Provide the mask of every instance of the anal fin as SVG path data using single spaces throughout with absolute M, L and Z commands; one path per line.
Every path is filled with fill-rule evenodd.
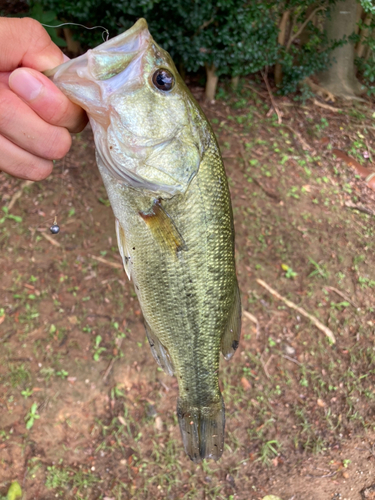
M 223 355 L 226 360 L 230 360 L 237 348 L 239 344 L 240 337 L 241 331 L 241 302 L 239 288 L 236 282 L 235 289 L 235 295 L 233 304 L 232 309 L 229 316 L 228 324 L 226 330 L 223 334 L 221 341 L 221 350 Z
M 172 376 L 174 373 L 174 369 L 173 362 L 170 356 L 168 349 L 164 347 L 155 334 L 151 329 L 147 322 L 145 320 L 145 324 L 146 332 L 147 336 L 153 356 L 159 365 L 167 374 Z
M 149 228 L 155 239 L 165 249 L 173 251 L 174 253 L 183 250 L 187 250 L 186 245 L 173 220 L 165 210 L 162 205 L 160 199 L 154 201 L 154 203 L 148 212 L 139 212 L 139 214 Z
M 125 233 L 117 218 L 115 220 L 117 240 L 118 244 L 119 251 L 122 258 L 124 268 L 129 280 L 131 281 L 131 261 L 130 254 L 128 250 L 126 242 Z

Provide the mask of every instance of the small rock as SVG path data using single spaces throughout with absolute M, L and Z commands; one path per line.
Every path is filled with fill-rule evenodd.
M 268 495 L 262 498 L 264 499 L 261 500 L 281 500 L 281 498 L 274 495 Z
M 155 406 L 149 403 L 147 403 L 146 408 L 146 413 L 147 417 L 154 417 L 158 414 L 157 413 Z
M 120 415 L 119 417 L 118 415 L 118 419 L 122 425 L 126 426 L 126 422 L 124 418 Z
M 163 430 L 163 422 L 160 416 L 157 416 L 155 419 L 155 428 L 160 432 L 164 431 Z
M 248 380 L 244 377 L 242 377 L 241 380 L 241 384 L 244 390 L 246 391 L 251 389 L 251 385 Z
M 226 479 L 226 480 L 232 488 L 235 488 L 235 481 L 233 476 L 229 474 L 227 474 Z
M 285 344 L 284 347 L 284 353 L 289 356 L 294 356 L 296 352 L 296 350 L 291 346 L 287 344 Z

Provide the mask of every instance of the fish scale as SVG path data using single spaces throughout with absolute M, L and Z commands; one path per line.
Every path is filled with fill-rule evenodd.
M 141 19 L 129 30 L 77 59 L 64 64 L 50 72 L 54 82 L 72 100 L 86 109 L 94 134 L 97 161 L 115 217 L 119 248 L 128 277 L 133 281 L 145 320 L 146 332 L 154 358 L 167 373 L 176 375 L 179 388 L 177 412 L 184 447 L 190 458 L 196 462 L 206 458 L 219 459 L 223 451 L 225 416 L 224 404 L 218 381 L 220 350 L 226 359 L 230 359 L 238 345 L 240 330 L 240 299 L 235 271 L 233 219 L 228 185 L 223 164 L 214 134 L 203 113 L 180 77 L 169 55 L 155 43 L 148 31 L 146 22 Z M 170 86 L 163 93 L 163 75 L 167 75 Z M 102 100 L 97 99 L 99 87 Z

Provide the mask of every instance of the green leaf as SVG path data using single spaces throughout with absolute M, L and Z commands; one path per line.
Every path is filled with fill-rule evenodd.
M 26 423 L 26 429 L 29 430 L 31 429 L 34 423 L 34 419 L 32 418 L 30 418 Z
M 373 14 L 375 14 L 375 5 L 373 4 L 373 0 L 360 0 L 360 2 L 365 12 Z
M 22 491 L 21 487 L 17 481 L 13 481 L 15 482 L 12 482 L 7 493 L 7 500 L 15 500 L 22 497 Z
M 98 201 L 107 207 L 111 206 L 110 205 L 110 203 L 109 199 L 99 198 L 98 197 Z
M 22 217 L 13 215 L 12 214 L 8 214 L 7 217 L 10 219 L 14 220 L 14 221 L 19 223 L 22 222 Z

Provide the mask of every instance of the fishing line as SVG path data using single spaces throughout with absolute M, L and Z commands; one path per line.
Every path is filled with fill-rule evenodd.
M 87 26 L 77 23 L 71 22 L 67 22 L 69 23 L 64 23 L 57 25 L 49 25 L 42 23 L 41 22 L 42 26 L 53 28 L 56 28 L 69 25 L 73 25 L 77 26 L 82 27 L 88 30 L 91 30 L 99 28 L 103 29 L 102 36 L 104 42 L 108 41 L 109 37 L 109 33 L 108 29 L 102 26 L 87 27 Z M 106 33 L 106 40 L 104 37 L 104 33 Z
M 81 27 L 88 30 L 99 29 L 97 28 L 103 29 L 102 38 L 104 42 L 108 41 L 109 37 L 109 33 L 108 29 L 103 26 L 97 25 L 99 26 L 89 27 L 79 23 L 69 22 L 66 23 L 62 23 L 58 25 L 50 25 L 42 23 L 41 22 L 42 26 L 52 28 L 58 28 L 64 26 L 72 25 Z M 53 224 L 50 228 L 50 232 L 53 234 L 59 234 L 60 228 L 57 222 L 57 215 L 55 215 Z M 62 168 L 61 181 L 63 185 L 64 180 L 63 180 L 65 161 L 64 157 Z M 106 33 L 106 38 L 104 37 L 104 33 Z
M 51 225 L 49 229 L 50 231 L 53 235 L 60 233 L 60 228 L 57 222 L 58 211 L 58 207 L 57 207 L 55 213 L 52 226 Z M 65 156 L 62 161 L 60 178 L 61 176 L 61 191 L 64 185 L 64 181 L 65 165 Z M 58 206 L 61 206 L 62 196 L 61 194 L 60 201 L 58 204 Z M 50 220 L 52 219 L 47 219 Z

